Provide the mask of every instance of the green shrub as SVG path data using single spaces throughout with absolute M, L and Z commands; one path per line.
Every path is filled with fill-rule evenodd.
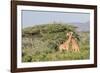
M 61 24 L 55 23 L 53 24 L 49 24 L 37 25 L 32 27 L 24 28 L 22 32 L 22 62 L 28 62 L 43 61 L 50 61 L 65 60 L 78 60 L 89 59 L 90 54 L 89 50 L 90 52 L 89 41 L 89 33 L 87 32 L 80 32 L 80 34 L 77 34 L 76 29 L 76 27 L 71 25 L 65 24 Z M 67 39 L 69 38 L 66 37 L 66 33 L 70 32 L 68 31 L 72 31 L 74 33 L 73 35 L 77 40 L 79 44 L 80 48 L 81 48 L 79 53 L 68 51 L 70 52 L 62 51 L 64 52 L 59 52 L 59 50 L 58 46 L 62 43 Z

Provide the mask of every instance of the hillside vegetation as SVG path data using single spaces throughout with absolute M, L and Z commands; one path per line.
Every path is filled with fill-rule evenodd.
M 64 24 L 57 23 L 54 23 L 50 24 L 46 24 L 36 25 L 31 27 L 23 28 L 22 31 L 22 62 L 27 62 L 42 61 L 50 61 L 65 60 L 76 60 L 89 59 L 89 32 L 76 32 L 77 27 L 76 27 L 72 25 Z M 77 40 L 80 46 L 80 52 L 74 52 L 68 51 L 68 52 L 66 51 L 60 52 L 58 46 L 67 39 L 66 37 L 66 33 L 70 32 L 68 31 L 72 31 L 74 33 L 73 35 Z

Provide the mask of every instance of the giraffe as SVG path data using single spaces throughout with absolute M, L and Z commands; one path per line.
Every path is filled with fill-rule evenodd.
M 75 38 L 74 36 L 73 38 L 72 36 L 71 40 L 70 44 L 71 42 L 72 51 L 75 52 L 79 52 L 80 50 L 78 43 Z
M 68 40 L 67 40 L 62 44 L 59 46 L 59 50 L 61 51 L 65 50 L 68 51 L 69 50 L 69 46 L 72 36 L 73 32 L 69 32 L 68 34 L 67 32 L 66 38 L 68 35 Z

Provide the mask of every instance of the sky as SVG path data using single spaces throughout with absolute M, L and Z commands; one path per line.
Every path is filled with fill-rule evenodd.
M 63 23 L 84 23 L 88 22 L 90 18 L 90 14 L 88 13 L 83 13 L 69 12 L 61 12 L 47 11 L 42 11 L 28 10 L 23 10 L 21 11 L 22 13 L 21 17 L 23 28 L 26 27 L 37 25 L 42 24 L 51 23 L 55 22 L 60 23 L 58 22 Z

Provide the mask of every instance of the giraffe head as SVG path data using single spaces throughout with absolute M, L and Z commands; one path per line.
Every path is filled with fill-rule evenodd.
M 73 32 L 69 32 L 65 35 L 69 37 L 70 36 L 72 36 Z

